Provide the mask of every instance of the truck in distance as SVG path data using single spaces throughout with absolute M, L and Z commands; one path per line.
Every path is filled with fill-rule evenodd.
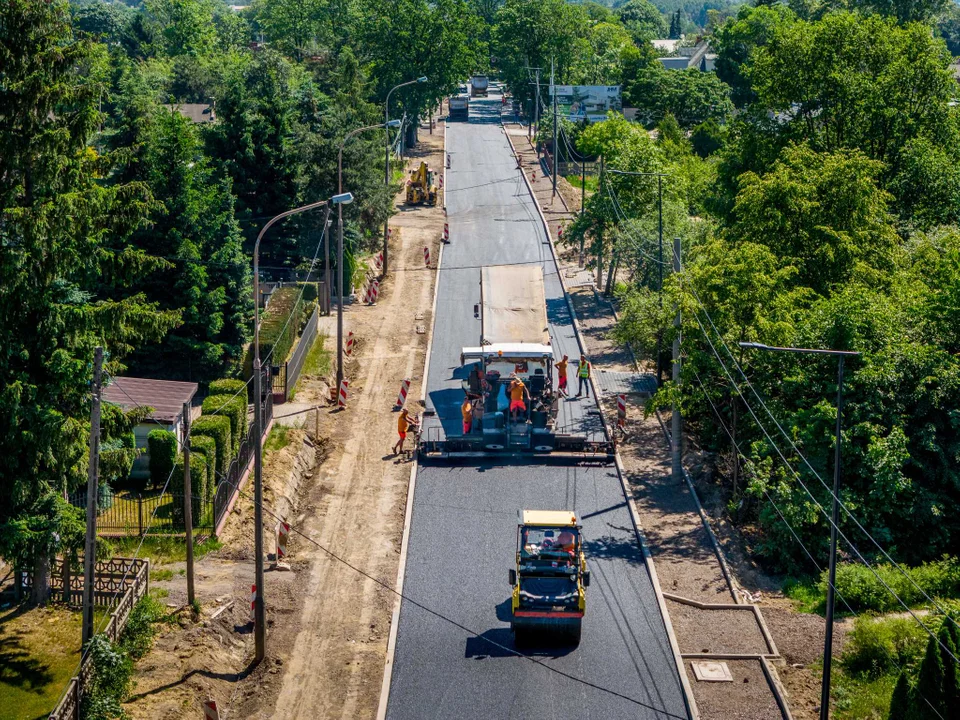
M 516 568 L 509 571 L 509 582 L 512 588 L 511 611 L 511 627 L 517 647 L 527 643 L 533 633 L 538 632 L 568 640 L 574 644 L 579 643 L 586 606 L 585 588 L 590 585 L 590 573 L 587 568 L 582 542 L 581 527 L 573 511 L 520 510 L 517 535 Z
M 449 110 L 449 120 L 469 121 L 469 97 L 466 93 L 459 95 L 450 97 L 448 102 Z
M 489 80 L 487 76 L 483 75 L 473 75 L 470 81 L 472 97 L 488 97 Z

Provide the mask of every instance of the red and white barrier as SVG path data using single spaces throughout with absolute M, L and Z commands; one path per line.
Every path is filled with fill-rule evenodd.
M 339 388 L 338 401 L 338 407 L 345 408 L 347 404 L 348 392 L 348 387 L 349 383 L 346 379 L 342 380 Z
M 423 253 L 424 257 L 425 267 L 430 268 L 430 250 L 428 246 L 424 246 Z
M 352 331 L 348 331 L 348 334 L 345 345 L 345 355 L 350 356 L 352 352 L 354 344 L 354 339 Z M 369 290 L 368 293 L 369 296 Z
M 210 698 L 203 703 L 204 717 L 205 720 L 219 720 L 219 714 L 216 701 Z
M 250 615 L 251 622 L 255 624 L 255 609 L 257 598 L 257 587 L 254 583 L 251 590 Z
M 563 226 L 559 225 L 557 230 L 557 234 L 558 240 L 562 240 L 563 234 Z
M 451 165 L 451 157 L 449 153 L 447 153 L 446 158 L 446 168 L 450 169 Z
M 624 428 L 626 424 L 626 394 L 618 394 L 617 399 L 618 427 Z
M 403 407 L 406 401 L 411 381 L 410 379 L 404 379 L 401 384 L 400 391 L 396 403 L 395 402 L 396 407 L 401 408 Z
M 381 271 L 383 264 L 383 253 L 381 252 L 376 254 L 373 258 L 374 266 L 377 271 Z M 389 241 L 390 235 L 390 231 L 388 228 L 387 235 Z
M 443 189 L 443 174 L 440 174 L 439 177 L 439 189 Z
M 376 304 L 379 296 L 379 280 L 375 279 L 372 283 L 370 289 L 370 298 L 369 300 L 370 304 Z
M 278 522 L 276 530 L 276 559 L 278 562 L 286 558 L 287 554 L 286 548 L 290 529 L 290 524 L 283 522 Z
M 535 184 L 536 180 L 536 171 L 533 171 L 532 176 L 532 180 Z
M 449 225 L 448 223 L 444 223 L 443 237 L 443 241 L 445 242 L 449 242 L 450 235 L 449 230 Z

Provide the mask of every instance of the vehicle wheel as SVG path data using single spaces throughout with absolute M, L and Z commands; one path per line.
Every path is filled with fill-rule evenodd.
M 514 636 L 514 645 L 517 650 L 521 650 L 527 646 L 529 637 L 527 629 L 512 625 L 512 628 Z
M 580 644 L 581 638 L 582 623 L 578 623 L 570 630 L 569 635 L 570 642 L 575 646 Z

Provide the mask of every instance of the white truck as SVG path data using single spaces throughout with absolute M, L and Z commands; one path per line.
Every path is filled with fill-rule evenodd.
M 451 96 L 448 101 L 449 105 L 449 120 L 469 121 L 469 96 L 465 94 Z

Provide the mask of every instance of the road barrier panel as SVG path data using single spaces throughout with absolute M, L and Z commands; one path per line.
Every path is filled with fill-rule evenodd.
M 620 429 L 624 429 L 626 425 L 626 394 L 618 394 L 617 399 L 617 404 L 618 426 Z
M 220 718 L 217 706 L 216 701 L 212 699 L 208 699 L 203 703 L 204 717 L 205 720 L 220 720 Z
M 428 246 L 424 246 L 423 252 L 425 265 L 426 269 L 430 267 L 430 250 Z
M 347 379 L 343 379 L 340 384 L 338 398 L 338 408 L 346 408 L 348 395 L 348 387 L 349 383 Z
M 348 331 L 348 334 L 345 346 L 345 353 L 347 356 L 351 356 L 354 344 L 354 335 L 352 331 Z
M 276 559 L 278 563 L 287 557 L 287 545 L 290 529 L 290 524 L 281 521 L 277 523 L 276 532 Z
M 255 624 L 255 609 L 257 598 L 257 587 L 254 583 L 252 586 L 251 592 L 250 613 L 251 623 Z
M 449 230 L 449 225 L 448 223 L 444 223 L 443 237 L 443 241 L 445 242 L 449 242 L 450 235 Z
M 397 400 L 395 406 L 398 408 L 402 408 L 406 401 L 411 381 L 410 379 L 404 379 L 401 384 L 401 386 Z

